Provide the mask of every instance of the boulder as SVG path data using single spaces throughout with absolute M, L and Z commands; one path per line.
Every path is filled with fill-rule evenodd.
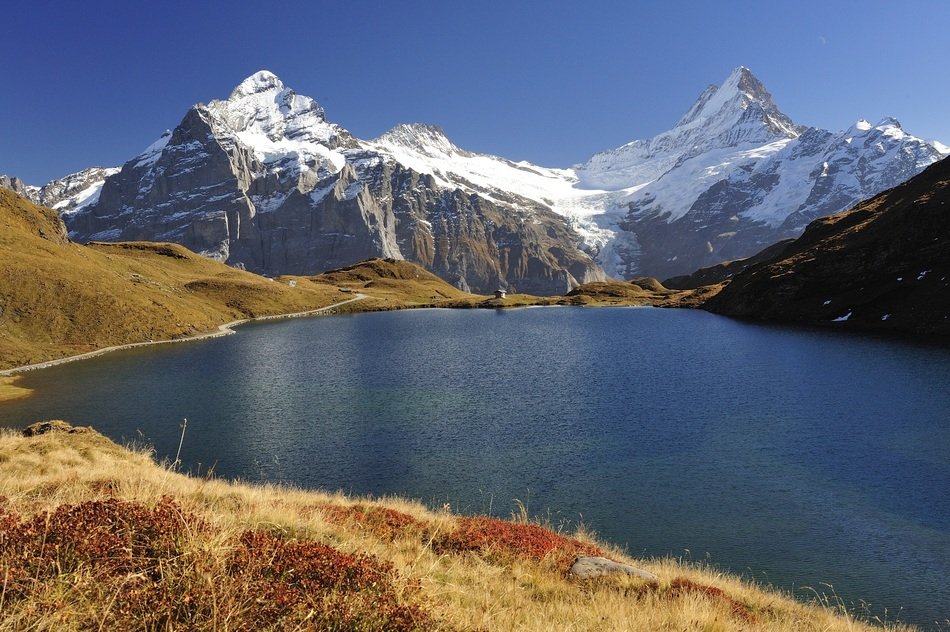
M 585 579 L 616 574 L 625 574 L 641 578 L 652 583 L 657 583 L 659 579 L 655 574 L 624 564 L 612 561 L 602 557 L 578 557 L 570 569 L 569 574 L 574 577 Z

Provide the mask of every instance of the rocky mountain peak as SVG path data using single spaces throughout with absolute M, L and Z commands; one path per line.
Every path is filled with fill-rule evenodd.
M 10 190 L 23 197 L 31 198 L 30 191 L 30 187 L 23 182 L 19 177 L 15 176 L 0 175 L 0 188 Z
M 284 90 L 285 87 L 281 80 L 273 73 L 267 70 L 260 70 L 243 80 L 230 94 L 229 100 L 238 100 L 251 95 L 267 92 L 278 92 Z
M 636 186 L 659 178 L 685 161 L 709 151 L 769 144 L 778 141 L 796 139 L 804 130 L 778 109 L 766 88 L 747 67 L 741 66 L 733 71 L 720 86 L 709 85 L 673 128 L 650 139 L 632 141 L 616 149 L 596 154 L 586 163 L 575 167 L 581 186 L 585 188 L 615 190 Z
M 880 128 L 895 128 L 901 130 L 903 129 L 900 121 L 893 117 L 887 116 L 882 119 L 875 127 Z
M 429 156 L 458 154 L 463 155 L 468 154 L 450 141 L 441 127 L 423 123 L 410 123 L 397 125 L 373 141 L 378 144 L 409 149 Z
M 746 66 L 738 66 L 719 87 L 712 85 L 706 88 L 693 105 L 680 120 L 674 129 L 707 128 L 723 131 L 738 125 L 747 126 L 764 126 L 766 132 L 777 137 L 795 138 L 799 135 L 800 129 L 793 121 L 778 109 L 771 95 L 760 80 Z
M 746 95 L 749 99 L 763 101 L 772 101 L 771 96 L 765 88 L 761 81 L 745 66 L 739 66 L 732 72 L 723 85 L 725 90 L 733 86 Z
M 418 123 L 399 125 L 372 141 L 362 141 L 328 120 L 315 100 L 297 94 L 267 70 L 243 80 L 229 98 L 195 106 L 176 127 L 96 188 L 88 180 L 80 204 L 62 211 L 78 240 L 173 239 L 199 252 L 269 274 L 302 273 L 345 265 L 370 255 L 414 260 L 464 288 L 497 288 L 504 280 L 520 290 L 557 291 L 604 274 L 590 257 L 594 256 L 616 276 L 668 276 L 751 254 L 767 243 L 797 234 L 811 219 L 832 213 L 909 178 L 950 151 L 911 136 L 887 118 L 875 127 L 866 121 L 843 133 L 798 127 L 778 109 L 768 91 L 748 68 L 738 67 L 718 86 L 708 86 L 676 126 L 649 139 L 637 140 L 597 155 L 572 169 L 551 169 L 459 149 L 438 126 Z
M 211 101 L 207 107 L 213 118 L 212 126 L 218 136 L 239 135 L 244 144 L 260 151 L 262 160 L 276 155 L 285 156 L 288 150 L 310 154 L 323 152 L 317 145 L 331 148 L 347 141 L 349 134 L 337 125 L 327 122 L 323 108 L 312 98 L 298 94 L 292 89 L 286 87 L 276 75 L 266 70 L 261 70 L 246 79 L 234 89 L 228 99 Z

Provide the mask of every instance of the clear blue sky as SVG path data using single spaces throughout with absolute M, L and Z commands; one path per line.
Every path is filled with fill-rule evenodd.
M 36 185 L 88 166 L 122 164 L 180 121 L 191 104 L 224 97 L 247 75 L 266 67 L 299 93 L 317 98 L 331 119 L 363 138 L 372 138 L 400 122 L 422 121 L 441 125 L 460 147 L 550 166 L 564 166 L 583 161 L 593 153 L 668 129 L 709 83 L 720 83 L 736 65 L 748 65 L 770 90 L 781 108 L 798 123 L 840 130 L 861 118 L 897 117 L 909 133 L 950 143 L 950 2 L 915 0 L 906 6 L 884 1 L 694 2 L 679 1 L 467 2 L 284 1 L 50 2 L 35 0 L 5 5 L 0 53 L 4 68 L 0 102 L 0 170 Z

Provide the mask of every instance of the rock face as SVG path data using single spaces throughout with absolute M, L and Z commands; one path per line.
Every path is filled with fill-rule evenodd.
M 15 176 L 0 175 L 0 188 L 8 189 L 21 196 L 30 199 L 32 193 L 36 188 L 25 184 L 21 179 Z
M 407 259 L 420 264 L 463 289 L 489 293 L 500 285 L 538 294 L 562 293 L 581 283 L 606 278 L 601 268 L 577 246 L 581 240 L 564 219 L 541 205 L 504 196 L 489 197 L 474 188 L 462 188 L 398 161 L 398 152 L 427 151 L 427 142 L 469 158 L 476 155 L 456 149 L 436 127 L 402 126 L 376 142 L 361 141 L 327 119 L 318 103 L 285 87 L 275 75 L 262 70 L 241 83 L 227 99 L 193 107 L 178 126 L 106 179 L 97 200 L 65 216 L 73 239 L 174 241 L 215 259 L 264 274 L 313 274 L 372 257 Z
M 718 284 L 729 280 L 747 268 L 758 263 L 771 260 L 782 254 L 790 243 L 794 243 L 793 238 L 780 241 L 749 257 L 728 261 L 712 266 L 700 269 L 689 275 L 683 275 L 667 279 L 662 282 L 663 286 L 671 289 L 688 290 Z
M 827 325 L 844 328 L 950 335 L 950 161 L 944 159 L 909 181 L 856 206 L 855 209 L 811 222 L 802 236 L 737 274 L 729 284 L 705 304 L 704 309 L 731 316 Z
M 88 205 L 96 203 L 105 179 L 120 172 L 119 168 L 92 167 L 57 180 L 52 181 L 37 190 L 29 197 L 34 203 L 55 209 L 63 215 L 74 213 Z

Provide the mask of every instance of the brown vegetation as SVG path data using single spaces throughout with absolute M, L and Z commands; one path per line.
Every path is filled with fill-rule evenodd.
M 269 486 L 251 486 L 183 475 L 153 463 L 147 453 L 119 447 L 94 431 L 72 432 L 63 424 L 51 424 L 38 436 L 0 434 L 0 575 L 5 578 L 0 596 L 0 630 L 32 629 L 347 630 L 783 630 L 861 631 L 874 629 L 837 610 L 801 603 L 734 578 L 672 560 L 629 560 L 623 553 L 596 543 L 582 533 L 567 535 L 534 524 L 433 512 L 416 503 L 391 498 L 383 502 Z M 600 554 L 657 573 L 657 586 L 628 576 L 573 580 L 562 572 L 574 554 Z
M 561 572 L 566 572 L 578 556 L 604 556 L 603 551 L 595 545 L 555 533 L 536 524 L 517 523 L 484 516 L 458 517 L 456 528 L 433 541 L 433 549 L 439 553 L 475 553 L 504 562 L 519 559 L 546 562 Z
M 443 307 L 455 301 L 482 300 L 486 298 L 463 292 L 415 264 L 400 260 L 374 258 L 350 266 L 311 277 L 312 281 L 367 294 L 370 298 L 354 308 L 361 311 L 397 309 L 416 307 Z

